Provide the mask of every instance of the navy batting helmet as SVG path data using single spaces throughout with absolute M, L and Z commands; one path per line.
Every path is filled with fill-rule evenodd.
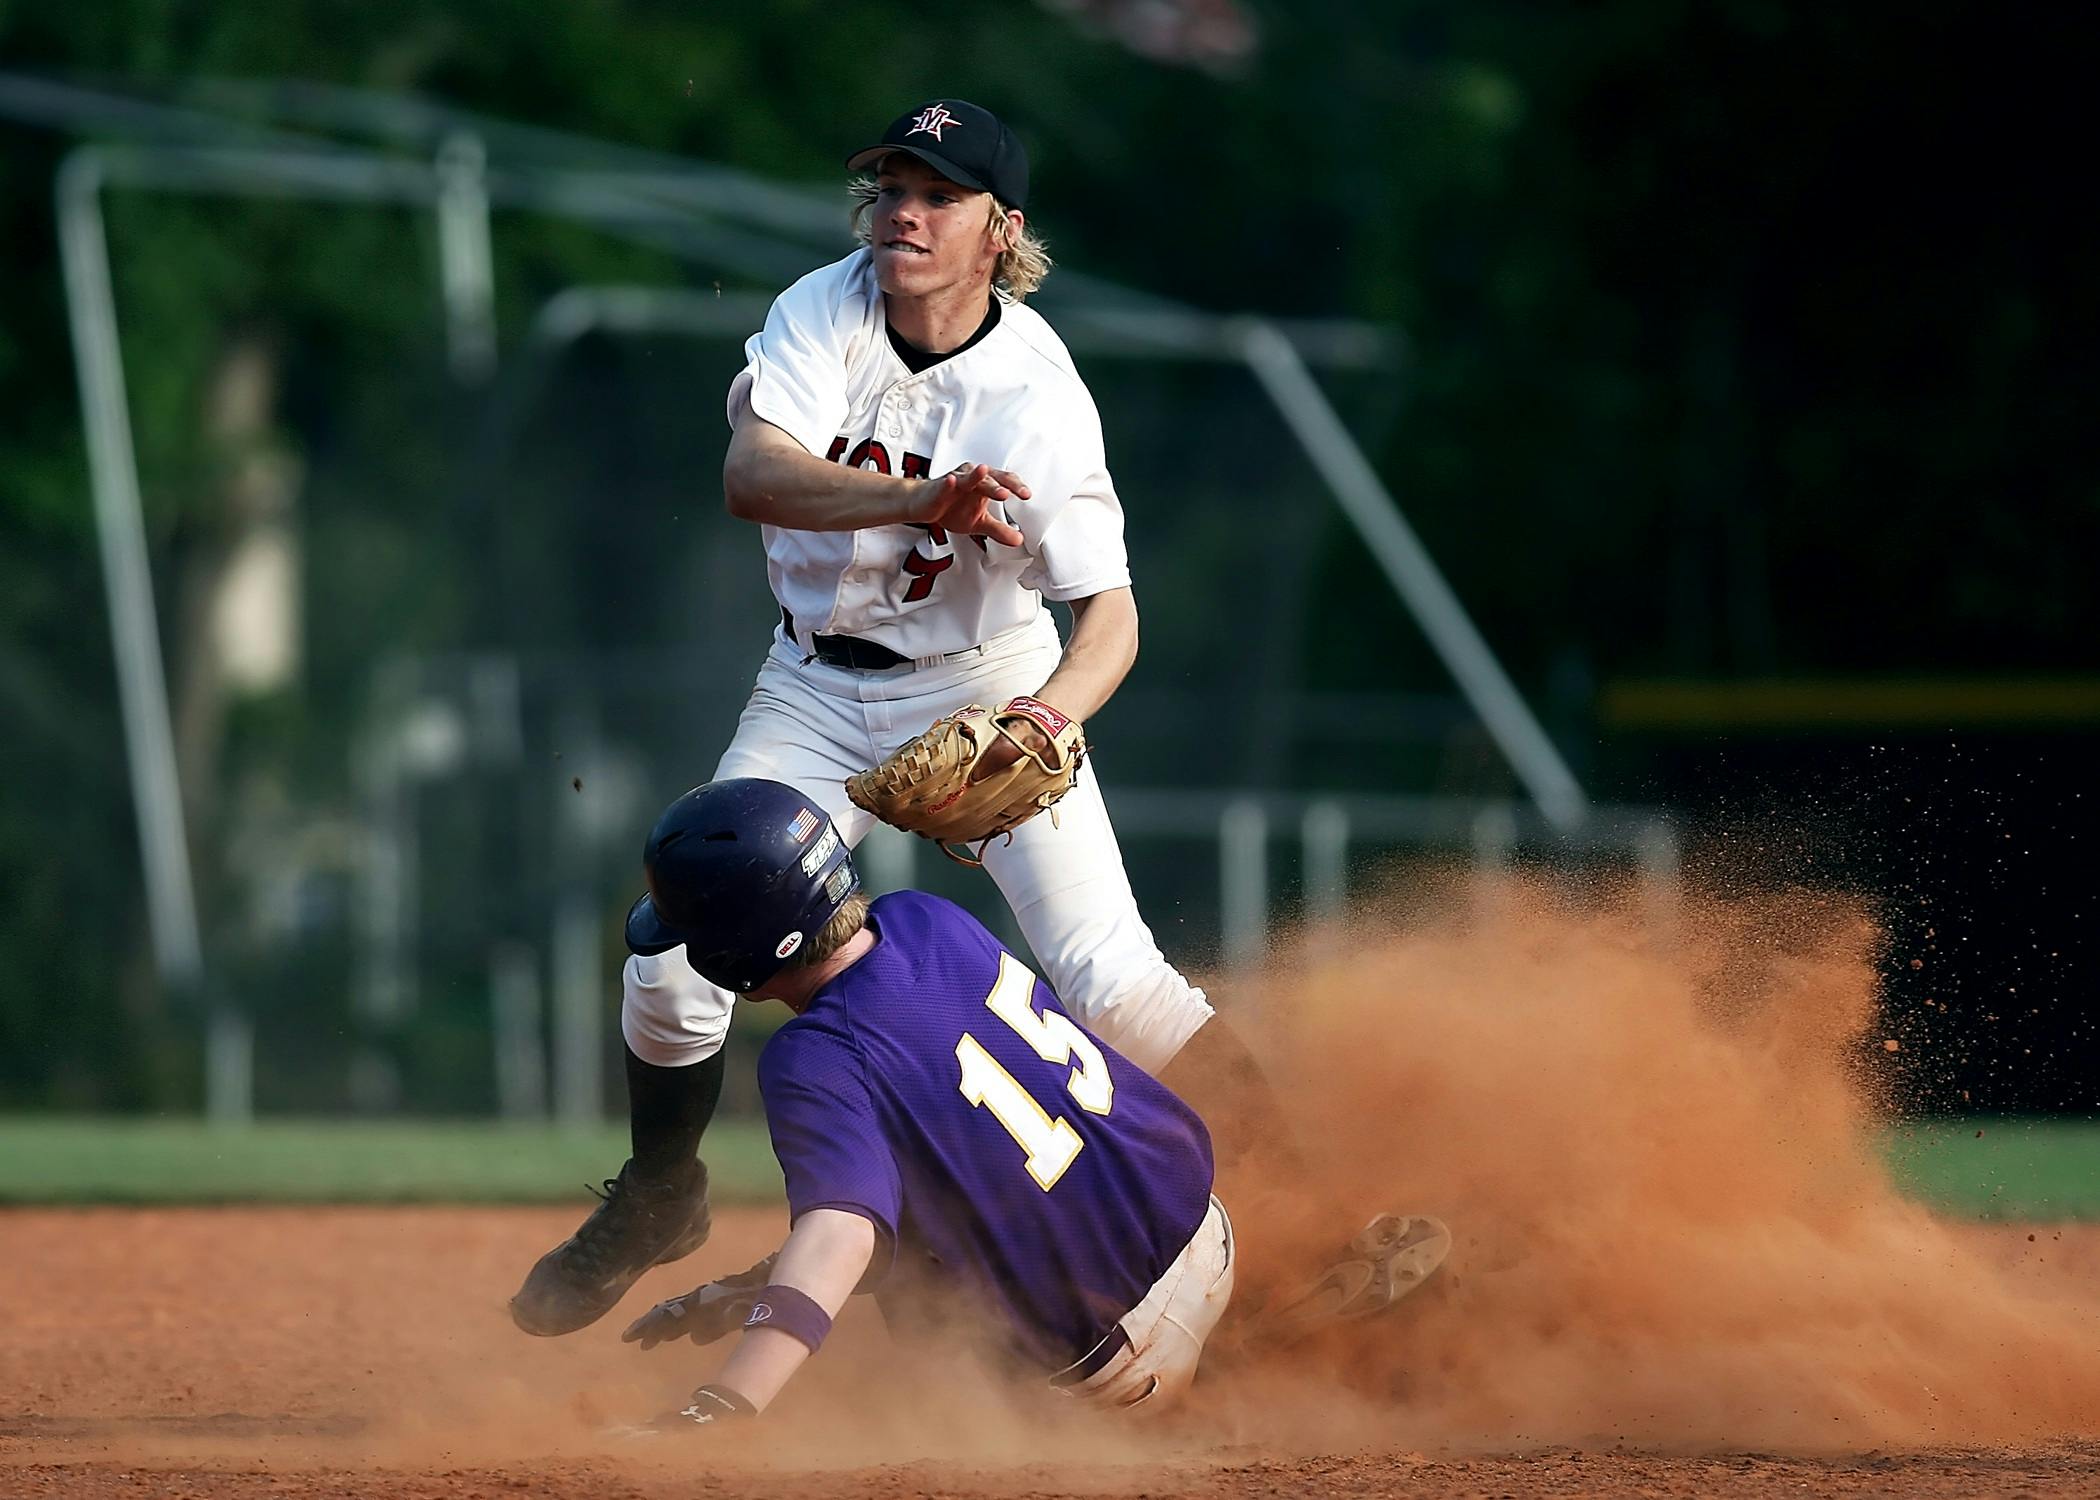
M 733 992 L 748 993 L 780 971 L 803 944 L 816 936 L 861 884 L 849 852 L 824 809 L 789 786 L 768 779 L 744 778 L 710 782 L 687 792 L 661 814 L 644 845 L 644 865 L 649 891 L 632 906 L 626 921 L 626 943 L 635 954 L 651 955 L 684 945 L 691 966 L 706 979 Z

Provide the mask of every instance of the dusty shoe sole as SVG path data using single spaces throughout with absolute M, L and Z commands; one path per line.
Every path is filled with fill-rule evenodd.
M 704 1202 L 691 1223 L 652 1263 L 608 1279 L 585 1292 L 562 1274 L 560 1258 L 575 1240 L 573 1236 L 542 1256 L 507 1306 L 511 1317 L 520 1331 L 538 1337 L 558 1337 L 594 1324 L 616 1305 L 648 1269 L 683 1258 L 704 1243 L 711 1232 L 711 1214 Z
M 1250 1330 L 1250 1342 L 1269 1347 L 1290 1343 L 1326 1326 L 1368 1318 L 1386 1310 L 1425 1284 L 1445 1261 L 1453 1244 L 1450 1231 L 1442 1221 L 1428 1215 L 1384 1215 L 1375 1218 L 1351 1240 L 1345 1255 L 1306 1288 L 1261 1312 Z

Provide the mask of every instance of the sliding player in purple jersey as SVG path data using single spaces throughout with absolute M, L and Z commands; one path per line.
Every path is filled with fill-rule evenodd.
M 1206 1127 L 1179 1098 L 1072 1021 L 1044 983 L 959 906 L 906 890 L 867 902 L 846 846 L 818 805 L 781 782 L 741 778 L 704 785 L 674 803 L 652 831 L 646 860 L 650 890 L 629 916 L 628 943 L 639 953 L 683 943 L 696 971 L 737 994 L 783 1000 L 795 1014 L 764 1047 L 758 1078 L 788 1197 L 792 1230 L 780 1251 L 753 1271 L 658 1305 L 626 1333 L 645 1347 L 686 1335 L 702 1343 L 740 1323 L 746 1331 L 713 1383 L 700 1387 L 672 1425 L 759 1413 L 814 1350 L 853 1291 L 904 1282 L 998 1331 L 1011 1365 L 1074 1397 L 1106 1406 L 1160 1409 L 1185 1392 L 1234 1284 L 1232 1228 L 1212 1189 L 1213 1157 Z

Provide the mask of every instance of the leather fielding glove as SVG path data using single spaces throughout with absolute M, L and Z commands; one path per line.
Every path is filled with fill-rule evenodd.
M 983 846 L 996 836 L 1007 835 L 1070 791 L 1087 750 L 1079 722 L 1034 698 L 1017 697 L 995 710 L 972 704 L 939 719 L 881 763 L 846 780 L 849 800 L 891 825 L 936 842 L 946 854 L 964 864 L 981 864 Z M 980 763 L 989 747 L 1002 737 L 1020 752 L 1011 765 L 988 771 Z M 1035 749 L 1020 728 L 1031 723 L 1047 742 L 1047 749 Z

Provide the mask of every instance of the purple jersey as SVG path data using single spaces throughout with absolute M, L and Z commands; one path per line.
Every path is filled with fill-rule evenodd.
M 1085 1355 L 1145 1294 L 1191 1239 L 1207 1212 L 1213 1177 L 1211 1143 L 1202 1122 L 1176 1096 L 1068 1018 L 1051 990 L 960 907 L 937 897 L 905 890 L 875 900 L 869 917 L 879 942 L 776 1033 L 761 1054 L 757 1074 L 793 1217 L 822 1206 L 859 1213 L 875 1222 L 883 1240 L 877 1263 L 897 1248 L 928 1255 L 1004 1317 L 1021 1352 L 1049 1371 Z

